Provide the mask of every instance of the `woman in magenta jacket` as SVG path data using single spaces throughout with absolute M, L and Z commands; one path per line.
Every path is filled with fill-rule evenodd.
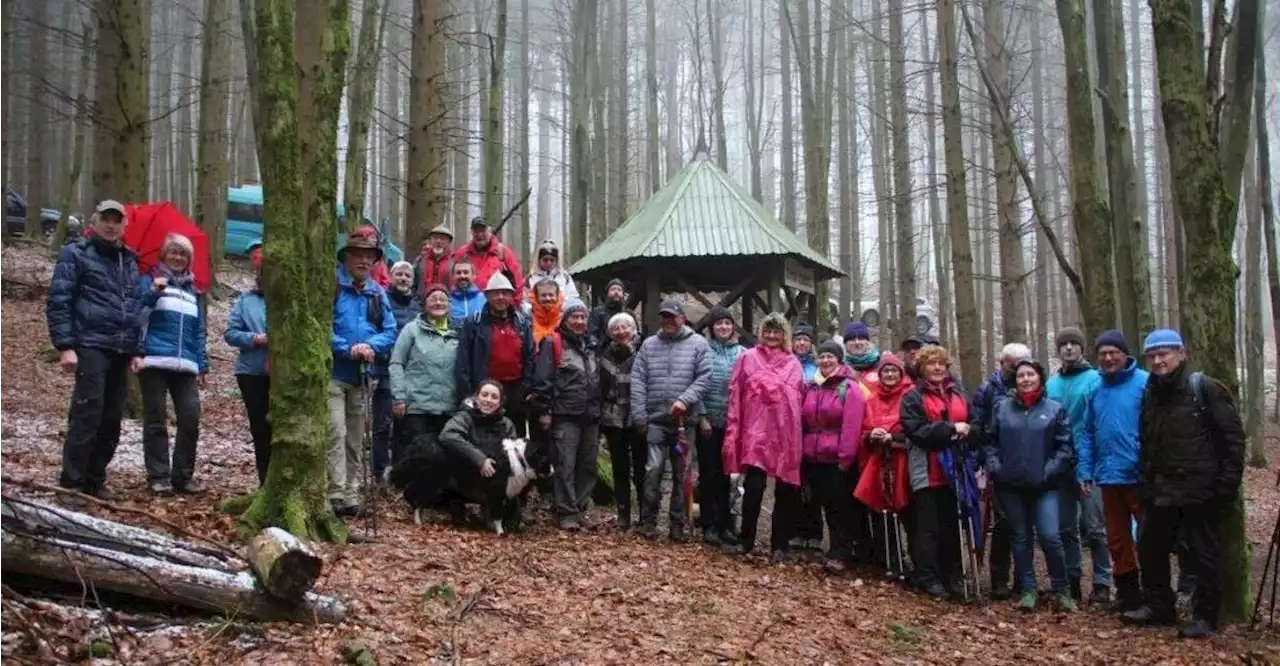
M 789 348 L 789 324 L 781 314 L 772 313 L 763 320 L 758 345 L 740 355 L 735 362 L 729 384 L 729 402 L 726 411 L 726 429 L 722 450 L 726 474 L 742 473 L 745 478 L 742 517 L 742 545 L 735 549 L 742 554 L 749 554 L 754 548 L 757 524 L 768 477 L 776 478 L 771 533 L 771 546 L 775 562 L 785 562 L 789 539 L 796 523 L 800 497 L 800 470 L 802 455 L 801 407 L 803 387 L 803 370 Z
M 814 380 L 806 385 L 802 403 L 803 449 L 801 475 L 804 486 L 810 488 L 814 499 L 823 511 L 829 536 L 829 546 L 825 567 L 832 572 L 844 571 L 852 559 L 857 517 L 852 499 L 854 467 L 860 443 L 865 401 L 862 385 L 855 380 L 853 372 L 842 363 L 843 351 L 838 343 L 828 341 L 819 346 Z

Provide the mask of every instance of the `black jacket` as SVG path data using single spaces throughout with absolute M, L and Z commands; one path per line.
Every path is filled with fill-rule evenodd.
M 635 314 L 625 310 L 623 301 L 606 301 L 605 303 L 594 308 L 589 315 L 587 334 L 598 346 L 602 346 L 608 342 L 608 333 L 607 326 L 610 319 L 620 313 L 626 311 L 633 315 Z
M 481 311 L 463 323 L 460 330 L 457 362 L 455 367 L 458 383 L 458 395 L 470 395 L 474 393 L 480 382 L 487 378 L 493 339 L 493 316 L 487 303 Z M 512 311 L 510 315 L 522 341 L 522 387 L 527 388 L 532 380 L 534 349 L 532 341 L 532 326 L 529 319 L 517 311 Z
M 600 409 L 600 388 L 597 356 L 588 339 L 569 330 L 566 323 L 562 323 L 555 334 L 548 335 L 542 340 L 537 354 L 530 403 L 535 414 L 550 414 L 594 421 L 599 419 Z M 557 365 L 554 350 L 557 336 L 561 341 L 562 349 Z
M 1165 379 L 1153 374 L 1149 377 L 1140 416 L 1139 429 L 1140 452 L 1138 461 L 1141 499 L 1156 506 L 1180 506 L 1227 500 L 1235 497 L 1241 482 L 1246 446 L 1246 438 L 1240 417 L 1234 406 L 1232 395 L 1220 381 L 1204 376 L 1202 388 L 1203 402 L 1197 399 L 1190 384 L 1191 371 L 1185 363 Z
M 58 256 L 47 302 L 46 319 L 53 346 L 60 351 L 81 347 L 95 348 L 135 356 L 140 354 L 140 319 L 139 278 L 136 253 L 126 247 L 111 245 L 95 236 L 63 247 Z
M 478 468 L 486 458 L 492 459 L 501 466 L 506 463 L 506 456 L 502 445 L 504 439 L 515 439 L 517 435 L 513 423 L 500 412 L 492 415 L 484 415 L 477 409 L 470 398 L 465 401 L 464 408 L 456 414 L 446 423 L 439 437 L 442 448 L 452 457 Z

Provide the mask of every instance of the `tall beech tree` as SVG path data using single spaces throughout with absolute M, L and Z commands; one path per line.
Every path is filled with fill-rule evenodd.
M 1237 391 L 1238 383 L 1235 342 L 1237 267 L 1233 257 L 1239 194 L 1250 131 L 1250 118 L 1258 38 L 1259 0 L 1238 0 L 1233 25 L 1227 26 L 1226 0 L 1215 0 L 1207 29 L 1209 42 L 1205 58 L 1206 28 L 1201 20 L 1202 4 L 1193 0 L 1163 0 L 1151 4 L 1161 110 L 1171 172 L 1173 195 L 1186 239 L 1186 297 L 1181 304 L 1181 330 L 1197 366 Z M 1223 619 L 1241 621 L 1250 615 L 1249 549 L 1244 530 L 1243 496 L 1239 493 L 1223 514 L 1220 526 L 1222 553 Z M 1228 31 L 1231 35 L 1230 49 L 1226 49 Z
M 272 456 L 266 480 L 240 518 L 241 533 L 251 534 L 268 525 L 282 527 L 299 537 L 344 542 L 348 529 L 333 513 L 326 496 L 325 450 L 328 439 L 327 395 L 332 359 L 329 342 L 332 335 L 333 291 L 316 287 L 333 283 L 337 185 L 337 127 L 349 41 L 348 0 L 256 0 L 254 17 L 260 114 L 255 115 L 264 188 L 264 291 L 268 304 L 268 330 L 282 333 L 272 336 L 269 347 L 273 389 L 271 393 Z

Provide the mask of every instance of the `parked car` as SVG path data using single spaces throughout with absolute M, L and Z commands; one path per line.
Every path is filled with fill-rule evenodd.
M 916 303 L 916 325 L 915 332 L 920 334 L 934 333 L 937 325 L 937 315 L 931 304 L 925 299 L 917 296 Z M 882 309 L 879 300 L 864 300 L 856 304 L 853 310 L 855 315 L 869 327 L 879 327 L 882 323 Z M 838 318 L 838 304 L 834 301 L 830 301 L 829 306 L 832 318 Z
M 6 187 L 6 192 L 4 228 L 6 235 L 15 235 L 24 234 L 26 230 L 28 203 L 17 191 L 10 187 Z M 59 211 L 53 209 L 41 208 L 41 222 L 42 232 L 46 238 L 51 236 L 55 230 L 61 215 Z M 76 216 L 72 215 L 68 217 L 67 234 L 68 240 L 78 237 L 81 231 L 81 222 Z

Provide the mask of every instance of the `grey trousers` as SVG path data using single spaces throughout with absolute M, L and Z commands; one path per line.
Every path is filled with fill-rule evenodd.
M 554 416 L 551 431 L 554 459 L 553 493 L 555 513 L 562 518 L 578 518 L 586 510 L 597 481 L 597 464 L 599 444 L 599 423 Z
M 328 496 L 330 500 L 351 505 L 359 505 L 363 467 L 365 403 L 364 386 L 353 386 L 331 378 L 328 390 L 328 405 L 330 421 L 330 434 L 326 454 L 328 481 Z
M 683 526 L 685 521 L 684 508 L 683 482 L 685 471 L 682 458 L 675 450 L 677 435 L 674 425 L 660 425 L 648 424 L 646 431 L 647 454 L 641 502 L 640 521 L 642 525 L 656 525 L 661 504 L 662 482 L 667 462 L 670 461 L 672 470 L 672 490 L 669 510 L 670 524 Z M 686 426 L 686 442 L 694 442 L 693 426 Z

